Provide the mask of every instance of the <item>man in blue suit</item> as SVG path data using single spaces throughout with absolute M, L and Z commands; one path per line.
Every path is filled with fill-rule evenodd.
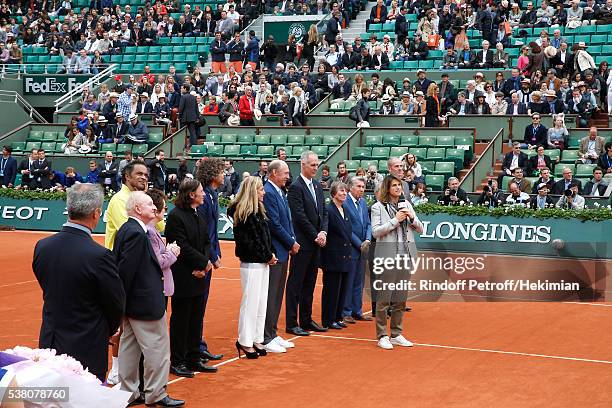
M 275 254 L 278 260 L 277 264 L 270 267 L 268 295 L 266 317 L 264 332 L 264 343 L 267 352 L 280 353 L 286 352 L 286 349 L 294 347 L 294 343 L 287 341 L 277 334 L 277 325 L 282 305 L 289 260 L 289 256 L 297 253 L 300 247 L 296 240 L 286 194 L 284 189 L 290 177 L 288 165 L 282 160 L 273 160 L 268 167 L 268 179 L 264 186 L 265 193 L 264 198 L 264 204 L 269 221 L 269 227 Z
M 12 151 L 11 147 L 4 145 L 2 152 L 2 156 L 0 160 L 0 186 L 14 187 L 17 173 L 17 163 L 16 159 L 11 156 Z
M 371 321 L 372 317 L 363 315 L 362 308 L 362 296 L 364 281 L 365 254 L 367 254 L 372 236 L 371 225 L 366 202 L 362 199 L 365 189 L 365 179 L 362 177 L 353 177 L 349 179 L 348 187 L 350 191 L 346 202 L 346 206 L 352 227 L 352 233 L 351 242 L 352 246 L 351 257 L 351 266 L 348 277 L 346 296 L 344 300 L 344 305 L 343 314 L 345 323 L 355 323 L 355 319 Z
M 217 190 L 224 182 L 224 161 L 219 158 L 209 158 L 200 162 L 196 176 L 204 188 L 204 203 L 197 210 L 199 216 L 206 220 L 211 247 L 209 253 L 209 259 L 212 264 L 214 269 L 218 269 L 221 265 L 221 255 L 218 234 L 218 195 Z M 204 326 L 203 324 L 202 339 L 200 346 L 201 358 L 209 360 L 219 360 L 224 356 L 221 354 L 212 354 L 208 349 L 207 343 L 204 339 Z M 210 289 L 212 271 L 205 276 L 204 311 L 205 312 Z

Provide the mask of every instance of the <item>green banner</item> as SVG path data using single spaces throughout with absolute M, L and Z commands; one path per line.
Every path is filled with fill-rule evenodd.
M 532 218 L 472 216 L 457 216 L 445 214 L 436 214 L 430 215 L 420 214 L 419 217 L 424 225 L 424 232 L 417 239 L 419 250 L 426 250 L 452 252 L 470 252 L 488 254 L 499 254 L 572 258 L 611 259 L 612 255 L 612 244 L 605 232 L 610 225 L 610 221 L 593 222 L 574 219 L 538 219 Z M 66 220 L 65 200 L 36 200 L 0 198 L 0 225 L 9 226 L 22 230 L 59 231 Z M 233 240 L 233 230 L 232 221 L 226 214 L 225 208 L 221 207 L 219 211 L 218 232 L 221 239 Z M 106 224 L 101 220 L 96 229 L 95 233 L 104 233 Z M 174 207 L 169 202 L 169 211 Z M 109 203 L 105 202 L 104 211 Z
M 86 81 L 91 77 L 88 75 L 28 75 L 23 77 L 23 94 L 28 95 L 63 95 L 73 90 L 78 85 Z
M 300 16 L 265 16 L 263 24 L 264 37 L 263 40 L 264 42 L 271 34 L 274 38 L 276 43 L 286 44 L 289 35 L 293 34 L 298 40 L 307 34 L 311 25 L 319 23 L 325 16 L 311 15 L 304 15 Z

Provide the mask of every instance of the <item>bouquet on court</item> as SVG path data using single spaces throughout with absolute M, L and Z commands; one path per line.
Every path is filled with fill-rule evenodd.
M 17 392 L 9 399 L 13 402 L 16 394 L 24 405 L 13 405 L 26 408 L 51 407 L 74 408 L 82 407 L 95 408 L 102 408 L 125 407 L 129 398 L 130 394 L 117 388 L 107 388 L 77 360 L 65 354 L 58 355 L 55 349 L 31 349 L 27 347 L 18 346 L 0 353 L 0 369 L 5 371 L 4 376 L 11 379 Z M 4 399 L 9 398 L 5 391 Z

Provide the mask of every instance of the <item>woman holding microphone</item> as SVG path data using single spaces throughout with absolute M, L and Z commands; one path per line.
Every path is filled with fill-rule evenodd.
M 321 259 L 321 266 L 323 270 L 322 307 L 322 320 L 323 326 L 332 329 L 340 329 L 346 327 L 342 316 L 343 302 L 346 292 L 347 275 L 351 267 L 351 240 L 352 230 L 347 210 L 344 205 L 347 195 L 347 186 L 343 182 L 337 181 L 331 184 L 330 195 L 333 201 L 327 206 L 328 216 L 328 228 L 326 245 L 322 248 Z
M 421 233 L 424 227 L 417 217 L 411 204 L 405 199 L 402 189 L 402 181 L 393 175 L 387 175 L 383 181 L 378 201 L 371 208 L 372 235 L 376 240 L 376 246 L 374 254 L 374 265 L 385 265 L 385 261 L 391 259 L 395 260 L 398 255 L 408 257 L 410 261 L 410 267 L 417 257 L 414 232 Z M 393 349 L 394 345 L 409 347 L 414 345 L 402 336 L 403 318 L 407 295 L 405 291 L 391 290 L 381 285 L 389 283 L 396 283 L 410 278 L 411 268 L 403 269 L 396 265 L 392 268 L 380 271 L 374 270 L 373 291 L 376 290 L 376 332 L 378 340 L 378 346 L 384 349 Z M 387 315 L 390 309 L 390 317 L 391 339 L 387 333 Z
M 272 248 L 271 237 L 263 201 L 265 193 L 261 177 L 247 177 L 243 181 L 236 197 L 228 209 L 227 213 L 233 220 L 233 228 L 235 243 L 235 254 L 240 260 L 240 275 L 243 294 L 241 302 L 238 329 L 238 339 L 235 344 L 239 355 L 243 352 L 248 359 L 254 359 L 267 354 L 263 344 L 269 280 L 269 266 L 276 264 L 277 260 Z

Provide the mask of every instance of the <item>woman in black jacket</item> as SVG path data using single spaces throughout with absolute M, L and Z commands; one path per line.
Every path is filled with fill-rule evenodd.
M 425 127 L 440 127 L 440 120 L 439 120 L 441 111 L 440 104 L 438 97 L 438 87 L 436 83 L 432 83 L 428 86 L 427 93 L 426 101 L 425 122 Z
M 329 221 L 326 244 L 321 253 L 321 264 L 323 271 L 322 310 L 322 323 L 324 327 L 331 329 L 340 329 L 346 327 L 342 317 L 343 301 L 347 288 L 347 278 L 351 265 L 351 240 L 352 230 L 347 208 L 344 204 L 347 197 L 347 186 L 343 182 L 337 181 L 331 184 L 330 194 L 332 201 L 327 207 Z M 353 205 L 352 202 L 346 205 Z
M 168 215 L 165 231 L 167 242 L 176 242 L 181 249 L 181 253 L 171 268 L 174 280 L 175 290 L 171 300 L 172 310 L 170 326 L 171 372 L 177 376 L 193 377 L 193 371 L 216 371 L 216 368 L 205 366 L 200 357 L 200 342 L 202 335 L 204 312 L 204 295 L 206 288 L 205 277 L 212 267 L 209 258 L 210 243 L 206 220 L 198 216 L 196 208 L 204 203 L 204 191 L 200 182 L 187 177 L 180 185 L 174 208 Z
M 276 264 L 277 259 L 273 251 L 268 223 L 263 202 L 265 193 L 261 177 L 247 177 L 243 181 L 236 197 L 228 209 L 228 215 L 232 218 L 234 223 L 233 230 L 235 242 L 235 255 L 241 260 L 240 269 L 241 285 L 243 290 L 238 327 L 238 339 L 235 344 L 239 355 L 243 351 L 249 359 L 254 359 L 267 354 L 263 346 L 265 321 L 267 305 L 269 274 L 269 266 Z

